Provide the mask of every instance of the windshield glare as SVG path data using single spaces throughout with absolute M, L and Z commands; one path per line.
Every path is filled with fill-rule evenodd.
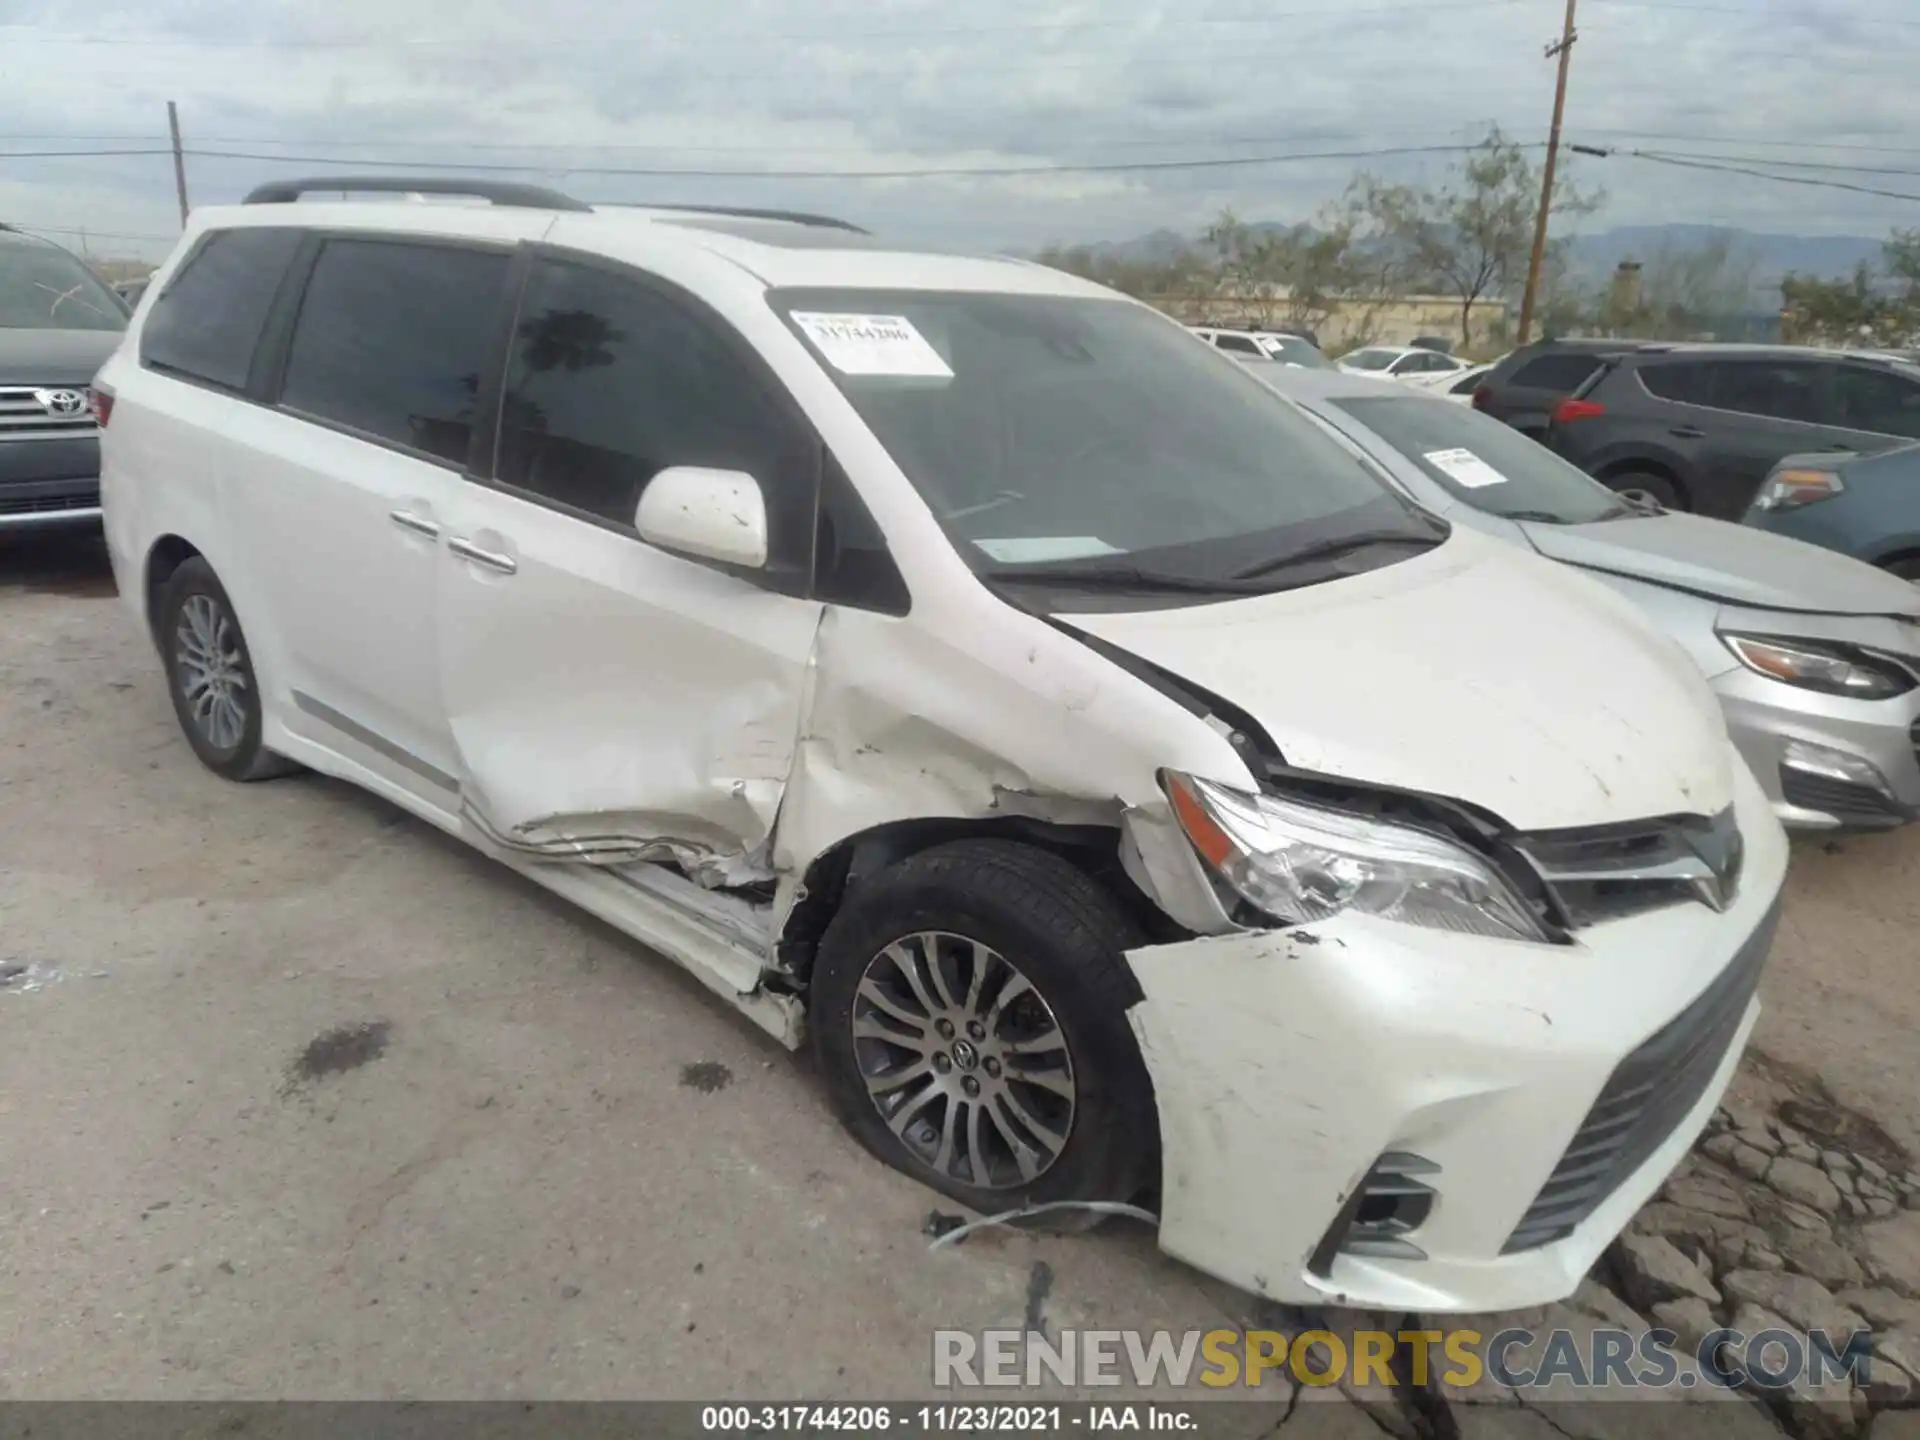
M 74 257 L 55 247 L 31 243 L 12 243 L 9 237 L 0 237 L 0 328 L 121 331 L 126 327 L 127 315 L 106 285 Z
M 1422 395 L 1339 398 L 1325 402 L 1398 452 L 1453 497 L 1490 515 L 1574 524 L 1589 523 L 1634 513 L 1611 491 L 1522 433 L 1465 407 Z
M 1382 530 L 1431 542 L 1435 525 L 1299 412 L 1225 355 L 1196 344 L 1182 327 L 1131 301 L 985 293 L 780 291 L 769 300 L 807 344 L 929 506 L 968 563 L 978 570 L 1103 560 L 1215 580 L 1301 546 Z

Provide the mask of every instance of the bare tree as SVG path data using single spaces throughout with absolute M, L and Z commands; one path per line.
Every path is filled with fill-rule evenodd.
M 1371 175 L 1359 176 L 1349 193 L 1350 204 L 1378 242 L 1393 255 L 1408 283 L 1458 297 L 1462 348 L 1473 344 L 1473 311 L 1484 298 L 1508 292 L 1523 279 L 1529 260 L 1542 178 L 1527 149 L 1495 127 L 1443 180 L 1433 187 L 1389 183 Z M 1566 173 L 1557 177 L 1550 212 L 1563 215 L 1584 214 L 1598 207 L 1599 195 L 1578 192 Z

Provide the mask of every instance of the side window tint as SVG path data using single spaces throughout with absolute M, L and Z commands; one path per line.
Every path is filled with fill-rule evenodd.
M 524 296 L 504 393 L 497 477 L 503 483 L 623 526 L 631 526 L 641 493 L 656 473 L 671 466 L 700 466 L 747 472 L 759 482 L 769 513 L 771 560 L 782 568 L 805 564 L 813 520 L 818 448 L 782 416 L 741 361 L 694 311 L 636 281 L 590 267 L 550 261 L 535 267 Z
M 1920 385 L 1889 372 L 1853 366 L 1840 366 L 1834 371 L 1834 424 L 1852 429 L 1909 438 L 1920 438 Z
M 276 228 L 243 228 L 214 232 L 186 262 L 157 299 L 141 330 L 141 360 L 152 367 L 234 390 L 243 390 L 267 315 L 287 267 L 301 242 L 302 231 Z
M 1252 340 L 1242 336 L 1232 335 L 1221 335 L 1214 337 L 1217 347 L 1231 352 L 1258 355 L 1263 353 Z
M 1821 368 L 1812 364 L 1757 361 L 1730 361 L 1713 364 L 1715 400 L 1711 402 L 1722 408 L 1760 417 L 1816 423 L 1823 419 L 1820 398 Z
M 1599 366 L 1599 359 L 1587 355 L 1571 353 L 1542 355 L 1521 365 L 1507 383 L 1513 386 L 1537 388 L 1570 395 L 1580 387 Z
M 1678 362 L 1666 364 L 1651 364 L 1640 367 L 1638 374 L 1643 387 L 1655 397 L 1681 403 L 1704 406 L 1722 403 L 1715 396 L 1714 367 L 1695 362 Z
M 289 354 L 280 401 L 287 407 L 457 464 L 467 460 L 476 394 L 509 261 L 505 254 L 419 243 L 333 239 L 322 249 L 306 287 Z

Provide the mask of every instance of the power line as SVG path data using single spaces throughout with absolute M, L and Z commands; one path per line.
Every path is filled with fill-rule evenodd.
M 714 145 L 667 142 L 581 142 L 570 140 L 502 142 L 422 138 L 404 139 L 327 136 L 209 136 L 199 137 L 199 143 L 212 146 L 337 147 L 352 150 L 410 148 L 479 153 L 662 153 L 857 155 L 871 153 L 871 148 L 819 145 Z M 1920 147 L 1746 135 L 1716 135 L 1583 126 L 1585 134 L 1630 139 L 1673 141 L 1694 144 L 1789 148 L 1805 153 L 1829 151 L 1920 157 Z M 1098 148 L 1116 150 L 1186 146 L 1207 147 L 1305 142 L 1387 143 L 1411 132 L 1314 131 L 1225 136 L 1203 135 L 1116 138 L 1098 141 Z M 159 143 L 154 134 L 0 134 L 0 143 L 57 143 L 77 146 L 140 141 Z M 1455 134 L 1497 125 L 1510 135 L 1525 127 L 1490 121 L 1455 128 Z M 1766 156 L 1753 162 L 1803 167 L 1801 162 Z M 48 153 L 61 156 L 117 152 L 65 150 Z M 1431 126 L 1416 133 L 1432 135 Z M 152 153 L 145 150 L 129 150 L 129 154 Z M 1870 167 L 1838 166 L 1850 170 Z
M 703 178 L 744 180 L 978 178 L 1010 178 L 1031 175 L 1189 171 L 1294 163 L 1359 160 L 1467 153 L 1479 148 L 1478 144 L 1458 143 L 1443 145 L 1389 147 L 1160 160 L 1060 163 L 1014 166 L 934 166 L 903 169 L 717 169 L 698 167 L 638 167 L 570 164 L 515 164 L 467 161 L 367 159 L 332 156 L 270 154 L 199 148 L 183 150 L 189 158 L 245 161 L 259 163 L 428 171 L 449 170 L 482 173 L 539 173 L 651 178 Z M 137 153 L 166 155 L 169 149 Z M 17 157 L 0 151 L 0 160 Z M 90 152 L 70 151 L 66 155 L 84 155 Z
M 1857 174 L 1884 175 L 1913 177 L 1920 176 L 1920 168 L 1871 166 L 1822 161 L 1803 161 L 1767 156 L 1721 155 L 1698 156 L 1694 155 L 1673 156 L 1672 152 L 1646 152 L 1649 158 L 1701 159 L 1748 165 L 1766 165 L 1795 169 Z
M 1679 168 L 1733 174 L 1799 186 L 1835 190 L 1920 203 L 1920 194 L 1899 192 L 1841 181 L 1803 176 L 1782 175 L 1744 165 L 1722 163 L 1706 158 L 1682 157 L 1638 150 L 1609 151 L 1593 147 L 1575 146 L 1577 152 L 1606 158 L 1616 155 Z

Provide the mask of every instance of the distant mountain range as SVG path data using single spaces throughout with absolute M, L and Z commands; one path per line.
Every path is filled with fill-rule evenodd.
M 1698 224 L 1673 224 L 1654 226 L 1625 226 L 1573 237 L 1568 246 L 1576 270 L 1596 280 L 1612 272 L 1621 260 L 1649 261 L 1662 252 L 1695 249 L 1723 235 L 1732 236 L 1738 250 L 1755 257 L 1755 291 L 1776 294 L 1779 280 L 1788 273 L 1833 277 L 1850 274 L 1861 262 L 1878 263 L 1882 254 L 1882 239 L 1857 236 L 1806 236 L 1760 233 Z M 1126 261 L 1162 263 L 1199 244 L 1198 238 L 1163 228 L 1127 241 L 1098 243 L 1085 247 L 1096 255 Z M 1291 227 L 1265 222 L 1254 229 L 1284 230 Z

